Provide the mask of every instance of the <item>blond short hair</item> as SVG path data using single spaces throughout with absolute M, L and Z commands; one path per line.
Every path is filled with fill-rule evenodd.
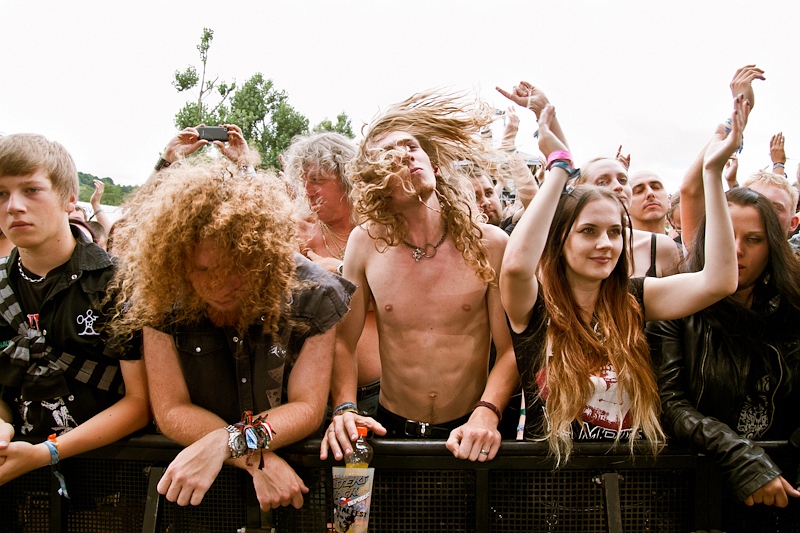
M 18 133 L 0 137 L 0 176 L 26 176 L 41 170 L 45 170 L 54 189 L 65 202 L 69 201 L 72 196 L 77 199 L 79 187 L 78 177 L 75 162 L 64 146 L 57 142 L 49 140 L 42 135 L 27 133 Z
M 770 172 L 764 170 L 760 170 L 749 178 L 743 185 L 744 187 L 751 188 L 752 185 L 758 184 L 762 184 L 779 188 L 785 191 L 789 196 L 791 203 L 789 210 L 791 215 L 794 215 L 796 211 L 799 193 L 797 189 L 791 185 L 787 179 L 783 176 Z

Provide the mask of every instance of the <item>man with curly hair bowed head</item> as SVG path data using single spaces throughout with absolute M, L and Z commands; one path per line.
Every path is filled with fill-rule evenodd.
M 357 425 L 367 426 L 377 434 L 398 438 L 448 438 L 447 446 L 457 458 L 482 461 L 493 458 L 500 445 L 499 418 L 519 380 L 496 281 L 507 237 L 498 227 L 483 224 L 469 180 L 459 172 L 457 162 L 468 160 L 492 173 L 491 164 L 502 160 L 478 136 L 479 129 L 491 121 L 493 110 L 480 102 L 465 104 L 460 98 L 436 93 L 420 93 L 397 105 L 372 123 L 348 171 L 354 185 L 354 206 L 361 225 L 350 234 L 344 265 L 344 276 L 358 285 L 349 314 L 338 329 L 332 395 L 335 406 L 333 421 L 322 442 L 321 457 L 326 459 L 329 449 L 337 460 L 351 453 Z M 370 296 L 374 299 L 381 359 L 381 389 L 377 420 L 355 413 L 357 362 L 354 355 Z M 497 361 L 488 377 L 490 343 L 497 347 Z
M 321 425 L 329 389 L 336 325 L 345 314 L 354 286 L 298 254 L 292 205 L 276 176 L 254 173 L 228 161 L 210 164 L 178 163 L 158 172 L 128 205 L 127 217 L 117 231 L 121 268 L 113 285 L 121 290 L 116 326 L 125 335 L 144 323 L 144 354 L 156 422 L 164 434 L 186 447 L 171 463 L 158 485 L 159 492 L 180 505 L 198 505 L 225 463 L 244 469 L 251 475 L 262 510 L 291 504 L 299 509 L 308 490 L 290 466 L 274 453 L 275 449 L 308 436 Z

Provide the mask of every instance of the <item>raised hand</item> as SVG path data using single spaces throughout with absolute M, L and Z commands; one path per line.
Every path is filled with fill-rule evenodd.
M 750 102 L 746 100 L 741 93 L 734 100 L 734 110 L 731 118 L 730 131 L 726 133 L 726 129 L 723 125 L 718 126 L 706 150 L 704 158 L 704 169 L 711 170 L 721 173 L 726 163 L 729 159 L 742 143 L 743 135 L 750 109 Z
M 170 140 L 165 149 L 162 158 L 171 163 L 188 156 L 207 144 L 209 141 L 199 139 L 199 134 L 196 127 L 187 127 Z M 204 123 L 197 126 L 204 126 Z
M 241 130 L 239 126 L 231 124 L 222 125 L 228 130 L 228 139 L 227 143 L 218 140 L 214 142 L 222 154 L 236 164 L 247 164 L 248 147 Z
M 730 86 L 733 97 L 736 98 L 739 94 L 743 95 L 744 99 L 749 101 L 749 108 L 751 111 L 754 106 L 755 100 L 752 82 L 754 79 L 765 80 L 764 71 L 758 68 L 754 65 L 747 65 L 737 70 L 731 82 Z
M 786 159 L 785 146 L 784 148 L 785 139 L 781 131 L 773 136 L 770 141 L 770 155 L 773 165 L 785 165 Z
M 549 100 L 541 90 L 527 82 L 521 81 L 518 85 L 514 86 L 510 93 L 499 87 L 496 87 L 497 91 L 510 100 L 519 105 L 527 108 L 531 110 L 538 116 L 547 104 L 549 104 Z
M 547 104 L 543 109 L 539 115 L 538 123 L 539 127 L 539 135 L 538 142 L 540 151 L 547 157 L 554 151 L 559 150 L 568 150 L 565 144 L 553 132 L 551 128 L 551 124 L 555 116 L 555 109 L 551 104 Z
M 513 107 L 509 107 L 506 116 L 507 120 L 501 143 L 501 148 L 508 150 L 515 148 L 516 138 L 518 132 L 520 120 Z
M 629 170 L 631 158 L 630 154 L 626 156 L 622 154 L 622 146 L 621 144 L 616 155 L 615 159 L 623 165 L 626 170 Z
M 725 179 L 728 184 L 729 188 L 733 188 L 738 182 L 737 176 L 738 172 L 738 158 L 736 154 L 733 154 L 725 164 L 725 170 L 724 175 Z

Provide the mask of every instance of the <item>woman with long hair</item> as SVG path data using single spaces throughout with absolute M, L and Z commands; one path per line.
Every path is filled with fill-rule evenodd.
M 551 173 L 512 234 L 505 251 L 500 279 L 501 297 L 509 319 L 528 412 L 526 436 L 548 441 L 558 466 L 569 459 L 573 439 L 610 440 L 630 439 L 630 447 L 642 432 L 655 454 L 663 437 L 659 422 L 660 407 L 658 392 L 643 328 L 646 320 L 677 318 L 691 314 L 731 294 L 737 286 L 733 234 L 720 179 L 724 163 L 739 144 L 746 121 L 747 103 L 741 98 L 735 100 L 732 132 L 716 134 L 706 151 L 704 179 L 707 188 L 706 201 L 709 260 L 702 271 L 663 278 L 629 279 L 627 210 L 615 194 L 594 186 L 579 186 L 567 194 L 564 187 L 572 171 L 572 159 L 563 141 L 549 128 L 555 112 L 549 103 L 539 115 L 539 148 L 547 157 Z
M 768 198 L 745 187 L 728 190 L 727 196 L 735 238 L 738 263 L 738 287 L 734 294 L 684 319 L 648 324 L 654 359 L 659 365 L 659 383 L 663 405 L 663 418 L 666 431 L 716 460 L 722 474 L 737 497 L 749 505 L 756 503 L 786 507 L 789 496 L 800 497 L 800 493 L 783 477 L 777 464 L 754 440 L 786 440 L 800 425 L 800 332 L 800 264 L 793 255 L 776 212 Z M 711 259 L 704 246 L 709 239 L 701 223 L 687 259 L 687 270 L 701 270 Z
M 677 273 L 680 256 L 679 250 L 664 232 L 654 233 L 630 227 L 629 231 L 632 244 L 630 252 L 631 262 L 631 276 L 636 277 L 664 277 Z M 633 201 L 633 192 L 629 181 L 628 170 L 618 159 L 601 157 L 592 159 L 581 168 L 580 176 L 576 181 L 576 185 L 585 184 L 594 185 L 611 191 L 619 197 L 626 209 L 630 209 Z

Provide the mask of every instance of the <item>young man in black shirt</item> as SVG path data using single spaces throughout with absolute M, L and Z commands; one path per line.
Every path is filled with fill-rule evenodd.
M 8 257 L 0 259 L 0 449 L 0 484 L 35 469 L 113 442 L 148 424 L 149 412 L 145 374 L 138 349 L 109 349 L 104 331 L 106 316 L 101 306 L 114 266 L 110 256 L 96 245 L 85 241 L 81 232 L 73 230 L 67 218 L 77 202 L 78 180 L 75 163 L 62 145 L 35 134 L 13 134 L 0 138 L 0 229 L 16 247 Z M 38 444 L 12 440 L 15 434 L 44 441 Z

